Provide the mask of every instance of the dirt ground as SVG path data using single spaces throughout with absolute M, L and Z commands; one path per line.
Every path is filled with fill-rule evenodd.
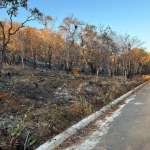
M 77 77 L 72 74 L 67 74 L 61 71 L 46 70 L 27 68 L 23 69 L 19 66 L 13 66 L 5 65 L 1 71 L 0 76 L 0 150 L 10 149 L 11 150 L 31 150 L 36 148 L 45 142 L 66 129 L 79 121 L 83 118 L 89 115 L 115 99 L 116 98 L 130 90 L 134 87 L 144 82 L 150 78 L 147 76 L 137 76 L 127 80 L 123 77 L 114 77 L 110 78 L 106 77 L 99 77 L 97 82 L 95 76 L 87 76 L 81 75 Z

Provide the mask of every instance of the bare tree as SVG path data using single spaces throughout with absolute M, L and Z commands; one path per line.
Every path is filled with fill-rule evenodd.
M 10 42 L 10 38 L 11 36 L 16 34 L 16 33 L 20 28 L 24 27 L 27 22 L 38 19 L 38 20 L 42 22 L 43 20 L 43 14 L 36 8 L 30 9 L 32 8 L 28 8 L 28 4 L 27 2 L 29 1 L 25 0 L 1 0 L 0 3 L 0 9 L 4 9 L 7 10 L 7 13 L 9 17 L 10 21 L 10 26 L 7 31 L 6 33 L 5 30 L 5 23 L 4 21 L 0 21 L 0 25 L 2 36 L 2 44 L 0 48 L 0 68 L 2 68 L 3 58 L 6 48 L 7 44 Z M 30 16 L 27 17 L 25 21 L 21 23 L 19 27 L 17 29 L 13 30 L 13 18 L 18 16 L 17 15 L 19 10 L 19 8 L 23 8 L 28 11 L 30 12 Z
M 131 65 L 132 59 L 132 57 L 129 52 L 130 51 L 136 48 L 139 48 L 145 43 L 140 41 L 142 40 L 140 40 L 135 36 L 136 37 L 131 37 L 130 34 L 125 33 L 127 34 L 123 35 L 122 34 L 119 38 L 120 40 L 119 44 L 120 42 L 120 46 L 122 53 L 122 64 L 123 76 L 124 74 L 125 78 L 129 78 L 132 74 L 132 70 L 133 70 Z
M 15 36 L 19 42 L 20 51 L 21 57 L 22 68 L 24 69 L 25 67 L 24 61 L 25 59 L 26 53 L 29 48 L 29 42 L 30 44 L 29 38 L 26 31 L 26 27 L 24 30 L 19 30 L 19 33 L 18 31 L 16 35 L 15 33 Z
M 72 65 L 72 61 L 70 59 L 71 54 L 71 50 L 73 50 L 74 44 L 76 40 L 77 42 L 78 38 L 78 34 L 77 34 L 79 27 L 82 23 L 76 18 L 72 15 L 70 16 L 69 16 L 63 19 L 62 25 L 58 27 L 60 28 L 60 29 L 63 33 L 63 37 L 65 40 L 66 45 L 65 45 L 64 49 L 65 55 L 65 63 L 67 75 L 69 72 L 70 68 Z

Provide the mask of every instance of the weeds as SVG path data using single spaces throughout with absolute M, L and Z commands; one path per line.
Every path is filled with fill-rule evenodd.
M 25 128 L 25 122 L 27 118 L 27 115 L 25 114 L 22 120 L 16 125 L 12 125 L 5 123 L 0 127 L 1 128 L 1 132 L 3 132 L 7 138 L 7 140 L 3 141 L 0 142 L 0 148 L 4 148 L 4 149 L 6 148 L 10 150 L 14 150 L 17 149 L 18 146 L 21 146 L 19 142 L 19 139 L 22 133 Z M 31 139 L 29 136 L 29 135 L 28 133 L 24 146 L 24 150 L 26 150 L 26 148 L 28 148 L 33 145 L 36 141 L 35 139 Z
M 104 107 L 106 105 L 110 102 L 108 96 L 104 95 L 102 95 L 101 100 L 103 104 Z
M 49 85 L 53 88 L 56 88 L 62 86 L 64 82 L 64 81 L 60 79 L 58 80 L 53 80 L 49 81 Z
M 73 103 L 73 104 L 69 106 L 68 111 L 69 114 L 76 119 L 76 118 L 80 118 L 81 119 L 86 116 L 92 113 L 93 112 L 92 108 L 93 106 L 89 103 L 87 101 L 83 100 L 84 101 L 79 101 L 75 103 Z
M 27 117 L 27 115 L 24 115 L 24 118 L 15 126 L 17 127 L 13 126 L 8 129 L 10 130 L 8 130 L 12 137 L 19 137 L 22 131 L 25 127 L 25 121 Z
M 32 139 L 28 136 L 31 134 L 27 131 L 27 135 L 24 145 L 24 150 L 27 150 L 25 149 L 31 147 L 34 143 L 35 145 L 36 139 Z
M 29 70 L 25 70 L 22 74 L 18 75 L 14 78 L 10 78 L 10 81 L 0 77 L 0 93 L 1 91 L 0 100 L 1 108 L 0 110 L 1 118 L 0 122 L 7 118 L 10 122 L 9 124 L 5 124 L 0 127 L 1 132 L 0 141 L 0 149 L 15 150 L 16 145 L 21 146 L 22 150 L 36 149 L 40 145 L 49 139 L 62 132 L 69 127 L 87 116 L 91 114 L 95 111 L 106 105 L 111 101 L 133 88 L 137 85 L 144 82 L 145 80 L 149 80 L 150 76 L 137 76 L 130 79 L 126 79 L 121 76 L 110 78 L 104 77 L 100 77 L 97 83 L 90 84 L 90 82 L 94 82 L 95 77 L 89 76 L 78 76 L 78 71 L 73 75 L 67 75 L 62 73 L 50 72 L 43 72 L 41 73 L 37 70 L 32 71 L 30 68 Z M 55 94 L 59 86 L 64 90 L 68 90 L 69 88 L 70 93 L 69 94 L 73 93 L 76 98 L 67 102 L 66 105 L 56 105 L 55 100 Z M 34 102 L 35 106 L 27 115 L 28 117 L 27 119 L 26 116 L 22 116 L 29 108 Z M 16 123 L 15 117 L 16 113 L 18 118 L 22 118 L 22 120 Z M 91 90 L 89 93 L 85 88 L 90 86 Z M 60 99 L 60 101 L 68 101 L 64 98 Z M 32 94 L 34 98 L 31 101 Z M 67 86 L 63 86 L 65 82 Z M 9 118 L 10 115 L 13 118 Z
M 18 77 L 17 79 L 16 77 L 13 82 L 14 84 L 14 85 L 18 83 L 19 81 Z
M 51 113 L 52 114 L 50 114 L 53 121 L 57 120 L 56 119 L 56 117 L 58 113 L 58 108 L 56 107 L 57 108 L 52 108 Z
M 3 84 L 0 83 L 0 87 L 3 87 Z
M 28 148 L 33 145 L 36 141 L 36 139 L 34 139 L 28 138 L 27 142 L 26 143 L 26 148 Z

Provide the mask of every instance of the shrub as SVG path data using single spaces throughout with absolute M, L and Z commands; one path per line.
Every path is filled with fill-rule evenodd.
M 56 88 L 62 86 L 64 82 L 64 81 L 60 79 L 58 80 L 51 80 L 50 79 L 49 84 L 52 88 Z
M 84 117 L 89 115 L 93 112 L 92 107 L 92 105 L 86 101 L 84 99 L 83 101 L 79 101 L 74 103 L 70 105 L 68 109 L 68 113 L 73 116 L 73 117 L 77 119 L 78 117 L 78 119 L 82 119 Z

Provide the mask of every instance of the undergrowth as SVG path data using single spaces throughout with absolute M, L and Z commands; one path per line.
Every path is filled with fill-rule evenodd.
M 94 78 L 90 77 L 78 76 L 78 70 L 74 70 L 75 78 L 71 78 L 60 76 L 55 77 L 55 75 L 52 75 L 52 78 L 46 78 L 46 76 L 50 76 L 51 74 L 38 75 L 38 72 L 35 77 L 30 77 L 32 81 L 36 77 L 39 79 L 35 82 L 39 85 L 37 87 L 31 82 L 27 80 L 21 79 L 18 77 L 14 78 L 12 82 L 13 83 L 12 92 L 7 92 L 10 87 L 7 86 L 10 84 L 0 84 L 0 88 L 6 86 L 6 93 L 0 94 L 0 104 L 1 106 L 0 113 L 4 118 L 5 115 L 10 116 L 13 118 L 19 118 L 18 120 L 14 119 L 9 119 L 4 123 L 0 125 L 1 136 L 0 137 L 0 149 L 22 150 L 19 147 L 25 150 L 31 150 L 36 148 L 40 145 L 63 131 L 94 112 L 100 109 L 104 106 L 108 104 L 115 99 L 139 85 L 150 79 L 150 75 L 140 76 L 136 76 L 128 80 L 123 77 L 114 77 L 110 78 L 100 77 L 99 78 L 96 83 L 93 83 Z M 36 99 L 36 96 L 41 99 L 43 98 L 50 99 L 58 88 L 63 86 L 65 83 L 67 90 L 72 90 L 72 94 L 74 92 L 76 98 L 67 105 L 57 105 L 49 101 L 45 103 Z M 20 95 L 23 93 L 27 94 L 32 91 L 34 94 L 39 92 L 41 95 L 35 95 L 35 99 L 29 99 Z M 91 87 L 95 89 L 92 91 L 86 91 L 84 87 L 87 84 L 83 84 L 83 88 L 82 85 L 77 93 L 77 89 L 81 83 L 86 82 Z M 22 93 L 15 94 L 15 88 L 19 91 L 20 89 Z M 27 113 L 27 111 L 32 105 L 32 109 Z M 17 98 L 15 97 L 16 95 L 21 97 Z M 18 87 L 21 85 L 23 87 Z M 91 81 L 91 85 L 89 84 Z

